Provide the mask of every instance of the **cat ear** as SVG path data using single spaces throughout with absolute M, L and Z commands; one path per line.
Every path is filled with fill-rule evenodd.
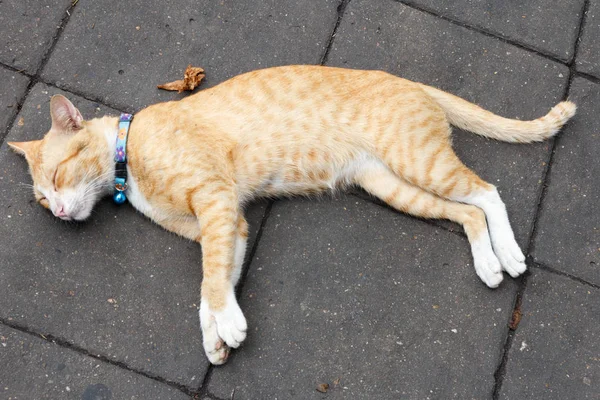
M 83 117 L 77 108 L 65 97 L 61 95 L 55 95 L 51 98 L 50 109 L 52 121 L 52 130 L 60 132 L 67 132 L 80 130 L 82 127 Z
M 39 145 L 41 142 L 41 140 L 33 140 L 35 141 L 17 142 L 8 142 L 9 147 L 18 154 L 22 155 L 28 160 L 34 159 L 39 149 Z

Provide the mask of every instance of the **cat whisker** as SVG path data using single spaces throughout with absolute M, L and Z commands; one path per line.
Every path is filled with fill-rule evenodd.
M 29 189 L 34 190 L 35 188 L 32 184 L 22 183 L 23 182 L 18 182 L 17 185 L 18 186 L 22 188 L 26 188 Z
M 97 185 L 99 186 L 89 187 L 85 188 L 82 195 L 84 196 L 90 193 L 95 193 L 93 194 L 100 193 L 106 191 L 111 187 L 107 185 Z

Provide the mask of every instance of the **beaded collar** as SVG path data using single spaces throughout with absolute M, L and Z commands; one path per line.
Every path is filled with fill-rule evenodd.
M 127 189 L 127 172 L 126 168 L 127 164 L 126 148 L 128 132 L 133 116 L 132 114 L 121 113 L 119 121 L 118 134 L 117 133 L 115 156 L 114 160 L 115 162 L 115 192 L 113 196 L 114 203 L 123 204 L 126 200 L 125 192 Z

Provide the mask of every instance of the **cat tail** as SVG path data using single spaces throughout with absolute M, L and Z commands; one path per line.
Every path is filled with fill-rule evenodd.
M 523 121 L 505 118 L 494 114 L 456 96 L 423 84 L 418 85 L 442 108 L 451 124 L 457 127 L 485 137 L 507 142 L 526 143 L 542 141 L 555 135 L 568 120 L 575 115 L 576 105 L 569 101 L 563 101 L 554 106 L 546 116 L 530 121 Z

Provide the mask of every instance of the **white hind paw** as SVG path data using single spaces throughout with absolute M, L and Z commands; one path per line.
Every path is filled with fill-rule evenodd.
M 511 277 L 516 278 L 525 272 L 527 268 L 525 262 L 525 257 L 514 239 L 505 243 L 494 243 L 494 250 L 499 260 L 503 270 L 507 272 Z
M 492 235 L 493 249 L 502 266 L 502 269 L 511 275 L 514 279 L 526 271 L 525 257 L 515 239 L 512 231 L 503 230 L 505 231 L 496 232 L 496 235 Z
M 501 265 L 498 259 L 492 249 L 489 239 L 486 234 L 486 236 L 472 244 L 472 250 L 474 262 L 474 266 L 477 274 L 486 285 L 491 288 L 497 288 L 503 279 Z
M 500 263 L 494 255 L 493 259 L 484 259 L 474 260 L 475 269 L 477 274 L 480 278 L 488 287 L 493 288 L 497 288 L 502 281 L 503 277 L 501 270 Z

